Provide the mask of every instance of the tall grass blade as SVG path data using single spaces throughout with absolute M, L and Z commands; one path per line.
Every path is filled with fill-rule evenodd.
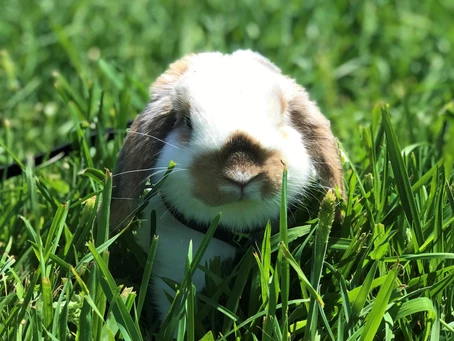
M 280 283 L 282 310 L 282 315 L 281 326 L 283 338 L 281 339 L 284 341 L 288 340 L 288 302 L 290 286 L 290 278 L 289 265 L 281 250 L 278 255 L 278 267 L 280 274 Z M 288 227 L 287 208 L 287 169 L 284 165 L 282 180 L 281 207 L 280 205 L 280 220 L 279 233 L 281 246 L 288 248 L 288 240 L 287 231 Z
M 424 239 L 423 235 L 422 226 L 419 219 L 419 215 L 409 180 L 409 176 L 405 167 L 396 133 L 392 127 L 390 120 L 389 108 L 385 106 L 382 109 L 382 117 L 387 143 L 387 148 L 395 178 L 395 182 L 405 214 L 410 226 L 414 231 L 416 238 L 415 251 L 418 251 L 419 247 L 424 243 Z
M 397 274 L 397 270 L 393 269 L 389 271 L 389 272 L 374 301 L 372 309 L 366 318 L 366 323 L 363 331 L 361 335 L 360 341 L 370 341 L 374 340 L 377 331 L 383 318 L 387 308 L 388 303 L 390 299 L 392 293 L 396 286 L 395 282 Z
M 137 326 L 133 321 L 124 303 L 119 296 L 119 291 L 113 278 L 108 269 L 107 265 L 104 260 L 94 247 L 93 243 L 89 242 L 88 247 L 93 256 L 96 263 L 99 267 L 99 269 L 103 276 L 100 280 L 102 287 L 104 293 L 112 306 L 111 309 L 118 324 L 123 327 L 132 340 L 142 341 L 143 339 L 141 333 Z

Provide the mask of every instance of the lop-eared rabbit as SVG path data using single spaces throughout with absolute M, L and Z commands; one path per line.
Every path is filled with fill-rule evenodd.
M 133 215 L 148 178 L 154 184 L 162 177 L 172 159 L 176 166 L 147 206 L 144 217 L 149 217 L 152 210 L 156 210 L 158 244 L 152 272 L 151 293 L 159 318 L 164 319 L 170 306 L 164 291 L 174 294 L 161 278 L 168 278 L 179 283 L 183 279 L 189 243 L 192 239 L 194 251 L 198 248 L 204 236 L 203 232 L 218 213 L 223 212 L 219 228 L 230 232 L 253 232 L 264 228 L 268 220 L 276 221 L 280 211 L 281 184 L 284 164 L 288 171 L 288 205 L 295 208 L 302 202 L 311 200 L 310 188 L 315 184 L 323 189 L 336 188 L 343 189 L 343 180 L 337 145 L 330 128 L 330 123 L 322 114 L 303 87 L 281 73 L 280 69 L 258 53 L 240 50 L 232 54 L 204 53 L 189 55 L 170 65 L 169 69 L 157 79 L 151 88 L 151 99 L 145 110 L 134 120 L 119 156 L 114 178 L 110 223 L 112 230 L 124 225 Z M 230 242 L 216 238 L 211 240 L 201 264 L 215 257 L 224 260 L 235 256 L 236 248 Z M 147 253 L 150 245 L 150 223 L 144 220 L 137 234 L 138 243 Z M 192 279 L 198 291 L 205 287 L 204 273 L 198 269 Z

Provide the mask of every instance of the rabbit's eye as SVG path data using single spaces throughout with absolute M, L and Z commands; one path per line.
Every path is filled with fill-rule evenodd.
M 192 123 L 191 119 L 189 115 L 186 115 L 184 118 L 185 124 L 188 129 L 191 130 L 193 129 L 192 124 Z

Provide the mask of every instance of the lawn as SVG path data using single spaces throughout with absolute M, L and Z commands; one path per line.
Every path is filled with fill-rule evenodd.
M 428 1 L 239 1 L 204 0 L 142 1 L 0 0 L 0 167 L 20 162 L 21 174 L 8 179 L 5 171 L 0 175 L 0 340 L 143 340 L 151 335 L 157 340 L 166 340 L 179 328 L 178 340 L 452 340 L 454 336 L 454 63 L 454 3 L 450 0 Z M 190 52 L 213 51 L 229 52 L 246 47 L 260 52 L 305 87 L 328 118 L 341 147 L 347 199 L 340 203 L 345 218 L 342 224 L 330 228 L 331 205 L 328 197 L 317 218 L 287 230 L 284 223 L 279 234 L 272 236 L 266 228 L 262 244 L 251 247 L 237 264 L 201 264 L 209 281 L 206 292 L 196 294 L 189 275 L 181 285 L 173 309 L 162 330 L 139 322 L 145 299 L 145 285 L 153 260 L 136 251 L 131 229 L 109 234 L 107 216 L 112 171 L 130 120 L 143 110 L 148 100 L 148 86 L 173 61 Z M 32 156 L 69 142 L 74 150 L 69 156 L 46 157 L 44 163 L 35 167 Z M 195 270 L 199 253 L 188 255 L 188 274 Z M 135 277 L 123 271 L 133 266 Z M 113 131 L 113 140 L 106 139 L 109 131 Z

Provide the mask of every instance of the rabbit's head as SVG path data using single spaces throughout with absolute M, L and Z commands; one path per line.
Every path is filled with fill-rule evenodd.
M 230 55 L 215 53 L 204 53 L 188 56 L 174 63 L 151 87 L 151 100 L 144 112 L 137 117 L 132 126 L 120 154 L 115 174 L 111 210 L 111 228 L 118 227 L 131 216 L 148 178 L 154 183 L 161 178 L 171 160 L 176 163 L 176 167 L 161 186 L 160 193 L 171 206 L 189 219 L 205 223 L 209 223 L 218 212 L 222 212 L 222 225 L 237 231 L 246 231 L 257 226 L 264 226 L 267 220 L 279 216 L 282 175 L 284 164 L 288 171 L 288 200 L 290 204 L 310 199 L 309 189 L 314 182 L 325 188 L 344 187 L 337 146 L 331 131 L 329 122 L 320 112 L 315 103 L 310 100 L 306 91 L 289 78 L 282 75 L 279 69 L 263 56 L 250 51 L 238 51 Z

